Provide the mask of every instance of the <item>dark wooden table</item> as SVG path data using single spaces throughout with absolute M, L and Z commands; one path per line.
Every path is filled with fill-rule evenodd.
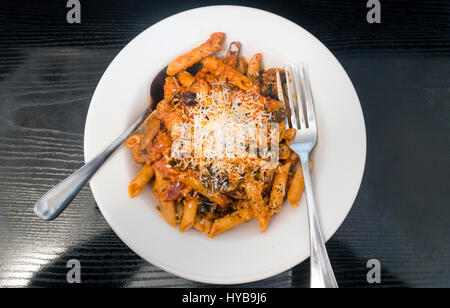
M 450 58 L 450 4 L 446 1 L 381 1 L 381 24 L 368 24 L 366 20 L 366 1 L 230 1 L 226 3 L 258 7 L 281 15 L 299 24 L 321 40 L 335 55 L 349 74 L 361 101 L 367 128 L 367 161 L 363 182 L 354 206 L 343 224 L 327 245 L 337 278 L 342 287 L 450 287 L 450 196 L 449 192 Z M 89 187 L 85 187 L 66 211 L 56 220 L 50 223 L 39 220 L 33 213 L 34 202 L 50 188 L 82 165 L 84 124 L 91 97 L 102 74 L 115 55 L 137 34 L 163 18 L 190 8 L 206 5 L 206 1 L 81 1 L 81 24 L 67 24 L 65 1 L 3 1 L 0 7 L 0 287 L 29 286 L 39 287 L 75 286 L 66 282 L 67 260 L 78 259 L 82 265 L 82 286 L 167 287 L 188 287 L 205 285 L 175 277 L 144 261 L 129 249 L 112 231 L 97 208 Z M 286 287 L 307 287 L 309 279 L 309 260 L 275 277 L 243 286 Z M 381 284 L 367 284 L 368 259 L 378 259 L 381 263 Z

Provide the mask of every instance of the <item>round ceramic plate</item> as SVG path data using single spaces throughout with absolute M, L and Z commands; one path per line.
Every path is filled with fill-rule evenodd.
M 117 136 L 125 130 L 149 105 L 149 85 L 157 73 L 173 59 L 205 41 L 211 33 L 219 31 L 227 33 L 227 44 L 236 40 L 242 43 L 242 54 L 248 58 L 256 52 L 262 52 L 265 68 L 301 61 L 307 65 L 314 97 L 318 124 L 318 142 L 312 156 L 313 162 L 312 174 L 317 206 L 325 237 L 329 239 L 339 227 L 350 210 L 358 192 L 364 169 L 366 152 L 366 140 L 364 120 L 358 97 L 346 72 L 328 49 L 312 35 L 299 26 L 281 17 L 265 11 L 240 6 L 214 6 L 189 10 L 170 17 L 150 27 L 135 38 L 119 53 L 106 70 L 95 91 L 90 105 L 85 128 L 85 160 L 89 161 Z M 129 182 L 139 172 L 139 166 L 134 163 L 128 149 L 121 147 L 110 158 L 90 181 L 91 188 L 102 214 L 115 232 L 130 248 L 147 261 L 173 274 L 196 281 L 223 284 L 251 282 L 272 276 L 289 269 L 309 257 L 308 227 L 306 203 L 304 195 L 298 208 L 285 204 L 281 212 L 272 218 L 266 232 L 260 233 L 256 221 L 246 223 L 217 236 L 211 240 L 204 234 L 192 229 L 183 233 L 165 223 L 156 208 L 157 203 L 148 186 L 136 199 L 128 199 L 127 190 Z

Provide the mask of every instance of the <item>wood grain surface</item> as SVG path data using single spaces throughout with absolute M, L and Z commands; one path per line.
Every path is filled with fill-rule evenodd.
M 102 74 L 115 55 L 136 35 L 159 20 L 187 9 L 221 2 L 213 1 L 80 1 L 82 10 L 81 24 L 67 24 L 65 1 L 3 1 L 0 7 L 0 287 L 64 287 L 68 286 L 179 287 L 209 286 L 173 276 L 144 261 L 130 250 L 112 231 L 97 208 L 89 187 L 85 187 L 63 214 L 53 222 L 41 222 L 33 212 L 34 203 L 42 194 L 82 165 L 84 124 L 91 97 Z M 366 1 L 306 1 L 230 1 L 226 3 L 252 6 L 274 12 L 299 24 L 318 38 L 333 52 L 350 76 L 361 101 L 367 128 L 367 160 L 365 174 L 359 194 L 353 208 L 343 224 L 327 245 L 339 284 L 344 287 L 450 287 L 450 227 L 449 162 L 450 51 L 450 5 L 448 1 L 382 1 L 382 24 L 367 24 L 366 19 Z M 264 287 L 307 287 L 309 279 L 309 260 L 292 269 L 269 279 L 239 286 Z M 76 258 L 82 263 L 82 284 L 68 284 L 66 280 L 66 262 Z M 379 259 L 382 266 L 382 283 L 377 285 L 367 284 L 368 259 Z

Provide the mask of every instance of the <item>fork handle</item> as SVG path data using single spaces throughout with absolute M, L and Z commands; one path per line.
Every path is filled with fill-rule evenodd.
M 100 153 L 70 176 L 55 186 L 39 199 L 35 205 L 34 210 L 37 216 L 44 220 L 52 220 L 61 214 L 61 213 L 70 203 L 83 187 L 90 179 L 107 159 L 126 139 L 147 117 L 150 111 L 146 110 L 128 129 L 119 136 Z
M 311 288 L 339 288 L 333 272 L 327 252 L 323 238 L 320 222 L 317 215 L 309 165 L 309 152 L 303 152 L 298 156 L 300 156 L 302 171 L 303 171 L 308 211 L 308 215 L 310 240 L 310 264 L 311 284 Z

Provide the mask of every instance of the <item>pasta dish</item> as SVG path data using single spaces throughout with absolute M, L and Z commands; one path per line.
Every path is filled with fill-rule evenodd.
M 240 54 L 241 42 L 231 42 L 223 59 L 214 56 L 223 48 L 226 38 L 224 33 L 218 32 L 212 34 L 206 42 L 172 61 L 167 67 L 163 98 L 149 117 L 142 132 L 132 135 L 126 142 L 134 161 L 143 167 L 129 185 L 128 193 L 131 198 L 136 197 L 154 178 L 152 191 L 159 204 L 157 208 L 166 222 L 183 232 L 192 228 L 208 234 L 210 238 L 240 224 L 255 218 L 261 232 L 265 231 L 272 216 L 279 212 L 286 197 L 292 206 L 297 206 L 304 189 L 303 176 L 298 157 L 289 147 L 296 134 L 296 130 L 287 128 L 287 119 L 290 112 L 289 107 L 284 105 L 280 87 L 285 84 L 283 69 L 263 69 L 262 54 L 258 52 L 248 60 Z

